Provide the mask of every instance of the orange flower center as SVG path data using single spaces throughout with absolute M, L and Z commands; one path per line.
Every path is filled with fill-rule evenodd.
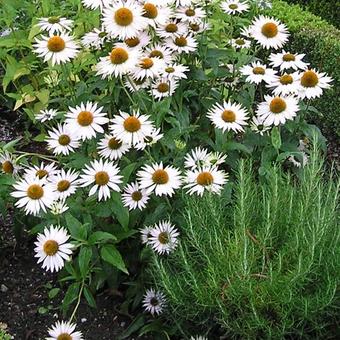
M 127 8 L 123 7 L 122 7 L 115 12 L 114 17 L 115 22 L 120 26 L 127 26 L 131 24 L 133 20 L 133 14 L 131 10 Z
M 278 114 L 282 112 L 286 109 L 287 106 L 285 101 L 281 98 L 279 97 L 277 97 L 273 99 L 270 104 L 270 108 L 271 112 Z
M 123 124 L 125 130 L 131 133 L 137 132 L 141 128 L 141 124 L 138 118 L 134 116 L 129 116 L 131 117 L 126 118 Z
M 14 169 L 14 167 L 12 163 L 11 162 L 7 160 L 2 163 L 2 171 L 3 169 L 4 173 L 8 173 L 7 174 L 13 173 Z
M 49 256 L 53 256 L 54 255 L 58 252 L 59 246 L 58 242 L 57 242 L 54 240 L 48 240 L 44 243 L 43 248 L 44 252 Z M 58 339 L 59 340 L 59 336 Z
M 308 88 L 315 87 L 318 83 L 319 82 L 318 77 L 314 71 L 308 70 L 307 72 L 306 70 L 301 78 L 301 85 Z
M 162 244 L 167 244 L 169 241 L 169 236 L 167 232 L 161 232 L 158 236 L 158 241 Z M 157 302 L 158 304 L 158 301 Z
M 167 25 L 166 24 L 165 31 L 169 33 L 174 33 L 178 31 L 178 27 L 175 23 L 171 23 Z
M 63 180 L 59 181 L 57 185 L 57 189 L 59 192 L 63 192 L 69 189 L 70 185 L 70 182 L 66 180 Z
M 80 125 L 85 127 L 91 125 L 93 121 L 93 114 L 91 112 L 87 111 L 81 111 L 78 115 L 77 120 L 79 124 Z
M 142 198 L 143 197 L 141 192 L 140 191 L 136 191 L 132 193 L 131 196 L 133 201 L 140 201 Z
M 64 333 L 60 334 L 57 338 L 57 340 L 72 340 L 72 336 L 67 333 Z
M 168 183 L 169 179 L 169 176 L 167 172 L 166 171 L 162 169 L 159 169 L 155 171 L 152 176 L 152 179 L 155 184 L 159 184 L 162 185 Z
M 188 46 L 187 45 L 187 39 L 183 36 L 179 37 L 176 37 L 175 40 L 175 44 L 180 47 Z
M 60 135 L 58 139 L 59 144 L 63 146 L 65 146 L 69 144 L 71 140 L 69 136 L 64 134 L 62 135 Z
M 282 56 L 283 61 L 287 62 L 291 61 L 295 61 L 296 58 L 295 57 L 293 54 L 288 53 L 284 55 L 283 54 L 283 58 Z
M 145 3 L 143 7 L 144 8 L 144 12 L 143 16 L 150 19 L 155 19 L 157 17 L 158 13 L 157 7 L 154 5 L 150 3 Z
M 164 56 L 162 52 L 158 50 L 154 50 L 150 52 L 149 56 L 150 58 L 154 57 L 158 57 L 162 59 L 164 58 Z
M 122 64 L 127 61 L 129 57 L 128 53 L 124 48 L 120 47 L 115 47 L 117 48 L 113 48 L 110 54 L 110 57 L 111 63 L 117 65 Z
M 264 36 L 268 38 L 272 38 L 276 36 L 278 33 L 278 26 L 274 23 L 270 22 L 263 25 L 261 31 Z
M 224 122 L 230 123 L 235 122 L 236 118 L 236 114 L 231 110 L 224 110 L 221 116 L 221 117 Z
M 108 173 L 105 171 L 100 171 L 96 173 L 95 178 L 95 183 L 100 186 L 106 185 L 109 181 L 110 178 L 109 177 Z
M 185 12 L 186 16 L 190 17 L 195 16 L 195 10 L 191 8 L 187 9 Z
M 27 190 L 27 196 L 32 199 L 37 200 L 41 198 L 43 196 L 44 192 L 43 188 L 39 185 L 37 184 L 33 184 L 29 186 Z
M 293 77 L 290 75 L 287 74 L 280 77 L 280 82 L 282 85 L 286 85 L 294 83 L 293 82 Z
M 48 175 L 48 172 L 47 171 L 43 169 L 40 169 L 36 171 L 36 176 L 40 177 L 38 178 L 40 179 Z
M 257 67 L 253 68 L 253 74 L 258 75 L 264 75 L 265 73 L 265 69 L 262 67 Z
M 213 178 L 212 174 L 209 172 L 201 172 L 197 177 L 196 181 L 198 185 L 205 186 L 210 185 L 212 184 L 214 179 Z
M 150 69 L 154 64 L 153 60 L 150 58 L 143 58 L 140 63 L 141 68 L 144 69 Z
M 133 37 L 135 38 L 131 38 L 125 39 L 125 41 L 126 45 L 132 48 L 137 46 L 140 42 L 140 39 L 137 37 Z
M 48 40 L 47 45 L 48 50 L 52 52 L 60 52 L 64 50 L 66 45 L 65 46 L 65 41 L 59 36 L 53 36 Z
M 166 83 L 161 83 L 159 84 L 158 84 L 157 88 L 158 92 L 163 93 L 165 93 L 169 91 L 169 85 Z
M 114 138 L 111 138 L 108 142 L 108 147 L 112 150 L 116 150 L 120 148 L 122 144 L 123 143 L 118 140 Z

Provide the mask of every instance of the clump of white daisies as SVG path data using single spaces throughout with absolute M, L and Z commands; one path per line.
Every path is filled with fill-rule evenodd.
M 26 213 L 42 217 L 49 212 L 59 216 L 69 209 L 67 201 L 82 188 L 88 191 L 88 195 L 97 197 L 99 203 L 110 199 L 113 192 L 120 193 L 123 205 L 130 210 L 144 210 L 152 199 L 161 199 L 165 196 L 172 197 L 182 188 L 187 194 L 202 196 L 206 191 L 220 196 L 229 177 L 224 167 L 227 155 L 199 146 L 185 154 L 182 168 L 161 159 L 149 159 L 150 151 L 166 134 L 143 107 L 118 110 L 111 119 L 107 108 L 95 101 L 88 100 L 68 107 L 65 113 L 58 107 L 45 108 L 35 117 L 39 124 L 48 126 L 46 141 L 49 149 L 60 162 L 54 161 L 41 163 L 33 166 L 23 166 L 15 155 L 5 151 L 0 153 L 2 173 L 11 174 L 17 178 L 12 195 L 16 200 L 15 205 Z M 75 60 L 81 51 L 94 52 L 99 56 L 93 71 L 95 76 L 105 80 L 118 79 L 127 95 L 144 91 L 154 101 L 160 101 L 175 94 L 180 84 L 190 77 L 189 68 L 185 63 L 186 57 L 194 55 L 199 60 L 197 53 L 201 34 L 208 32 L 210 25 L 208 21 L 211 8 L 207 2 L 184 0 L 170 0 L 164 1 L 142 0 L 138 1 L 82 0 L 82 4 L 89 10 L 98 10 L 100 14 L 100 26 L 87 33 L 79 40 L 72 33 L 74 22 L 67 18 L 60 16 L 39 19 L 37 25 L 43 33 L 35 40 L 33 51 L 52 67 Z M 312 68 L 304 59 L 305 55 L 283 49 L 289 38 L 287 27 L 275 18 L 260 15 L 251 19 L 250 25 L 234 32 L 228 41 L 232 48 L 246 53 L 256 46 L 271 51 L 267 62 L 256 59 L 238 68 L 234 64 L 230 69 L 234 79 L 239 79 L 254 86 L 260 93 L 260 101 L 254 111 L 229 97 L 213 104 L 206 113 L 206 117 L 215 129 L 230 136 L 241 135 L 248 129 L 265 137 L 275 126 L 282 126 L 297 117 L 300 102 L 320 97 L 330 86 L 332 79 L 324 73 Z M 52 272 L 62 269 L 66 261 L 70 260 L 74 249 L 67 230 L 59 225 L 51 225 L 38 235 L 35 249 L 36 255 L 43 268 Z M 167 255 L 176 250 L 180 233 L 177 227 L 168 220 L 162 220 L 152 226 L 141 228 L 142 242 L 161 255 Z M 71 168 L 63 169 L 64 161 L 88 143 L 95 143 L 97 149 L 94 158 L 79 171 Z M 124 185 L 120 162 L 123 156 L 128 158 L 132 151 L 150 160 L 136 171 L 133 181 Z M 252 4 L 245 0 L 225 0 L 220 3 L 220 9 L 226 17 L 241 18 L 250 12 Z M 143 302 L 143 307 L 153 315 L 161 314 L 166 304 L 165 295 L 150 288 L 146 293 Z M 81 332 L 75 332 L 75 324 L 58 322 L 49 332 L 49 339 L 82 339 Z M 46 82 L 52 87 L 60 82 L 53 68 Z M 258 1 L 258 6 L 267 7 L 271 5 L 266 1 Z

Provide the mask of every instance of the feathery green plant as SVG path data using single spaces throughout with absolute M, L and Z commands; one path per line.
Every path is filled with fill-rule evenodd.
M 329 338 L 336 321 L 339 304 L 336 294 L 339 275 L 339 231 L 337 210 L 340 182 L 332 175 L 326 179 L 323 173 L 323 162 L 318 156 L 317 147 L 299 179 L 283 172 L 279 166 L 273 166 L 268 181 L 259 183 L 249 161 L 240 161 L 233 197 L 228 203 L 215 196 L 193 197 L 186 201 L 180 248 L 167 258 L 154 258 L 152 273 L 155 284 L 168 295 L 169 319 L 175 321 L 180 329 L 196 331 L 203 325 L 206 332 L 216 327 L 230 338 L 245 338 L 278 339 L 288 336 L 296 338 Z

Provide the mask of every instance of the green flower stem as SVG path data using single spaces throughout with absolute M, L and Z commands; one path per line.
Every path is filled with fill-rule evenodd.
M 141 97 L 136 87 L 135 86 L 135 85 L 129 76 L 128 74 L 127 77 L 127 78 L 134 90 L 141 102 L 143 106 L 144 112 L 147 113 L 148 111 L 148 110 L 144 101 Z M 124 84 L 121 85 L 125 88 Z
M 17 151 L 17 153 L 22 154 L 22 155 L 17 158 L 17 161 L 22 158 L 24 157 L 31 156 L 35 156 L 42 159 L 54 162 L 56 161 L 55 159 L 47 157 L 43 155 L 35 153 L 31 153 L 19 151 Z
M 74 318 L 78 308 L 80 304 L 81 298 L 85 284 L 85 282 L 83 279 L 82 282 L 78 296 L 77 303 L 72 313 L 69 322 L 70 320 L 70 324 L 72 322 L 73 318 Z

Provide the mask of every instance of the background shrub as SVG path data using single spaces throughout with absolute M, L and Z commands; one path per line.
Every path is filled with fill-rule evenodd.
M 229 338 L 256 339 L 281 339 L 287 336 L 294 338 L 323 339 L 332 337 L 331 327 L 337 325 L 336 293 L 339 274 L 339 229 L 337 225 L 337 200 L 339 193 L 339 181 L 322 179 L 322 163 L 314 155 L 299 180 L 283 173 L 279 168 L 273 166 L 269 180 L 259 185 L 248 162 L 241 161 L 233 195 L 229 203 L 219 197 L 190 198 L 186 203 L 180 246 L 170 257 L 160 259 L 155 257 L 152 272 L 156 284 L 169 298 L 169 311 L 168 318 L 174 320 L 180 328 L 197 332 L 203 324 L 202 332 L 219 324 Z
M 331 23 L 335 26 L 339 28 L 340 26 L 340 2 L 336 0 L 285 0 L 289 3 L 298 4 L 307 9 L 311 12 L 325 19 Z
M 313 104 L 320 113 L 315 113 L 312 118 L 317 124 L 333 131 L 336 135 L 340 136 L 340 99 L 339 95 L 340 83 L 340 31 L 333 26 L 313 14 L 303 10 L 299 5 L 290 5 L 283 1 L 278 0 L 274 0 L 272 9 L 268 10 L 268 14 L 276 17 L 281 20 L 287 25 L 292 36 L 290 40 L 290 48 L 295 52 L 306 54 L 305 60 L 311 63 L 312 67 L 314 67 L 328 73 L 334 80 L 332 88 L 324 93 L 323 97 L 314 101 Z

